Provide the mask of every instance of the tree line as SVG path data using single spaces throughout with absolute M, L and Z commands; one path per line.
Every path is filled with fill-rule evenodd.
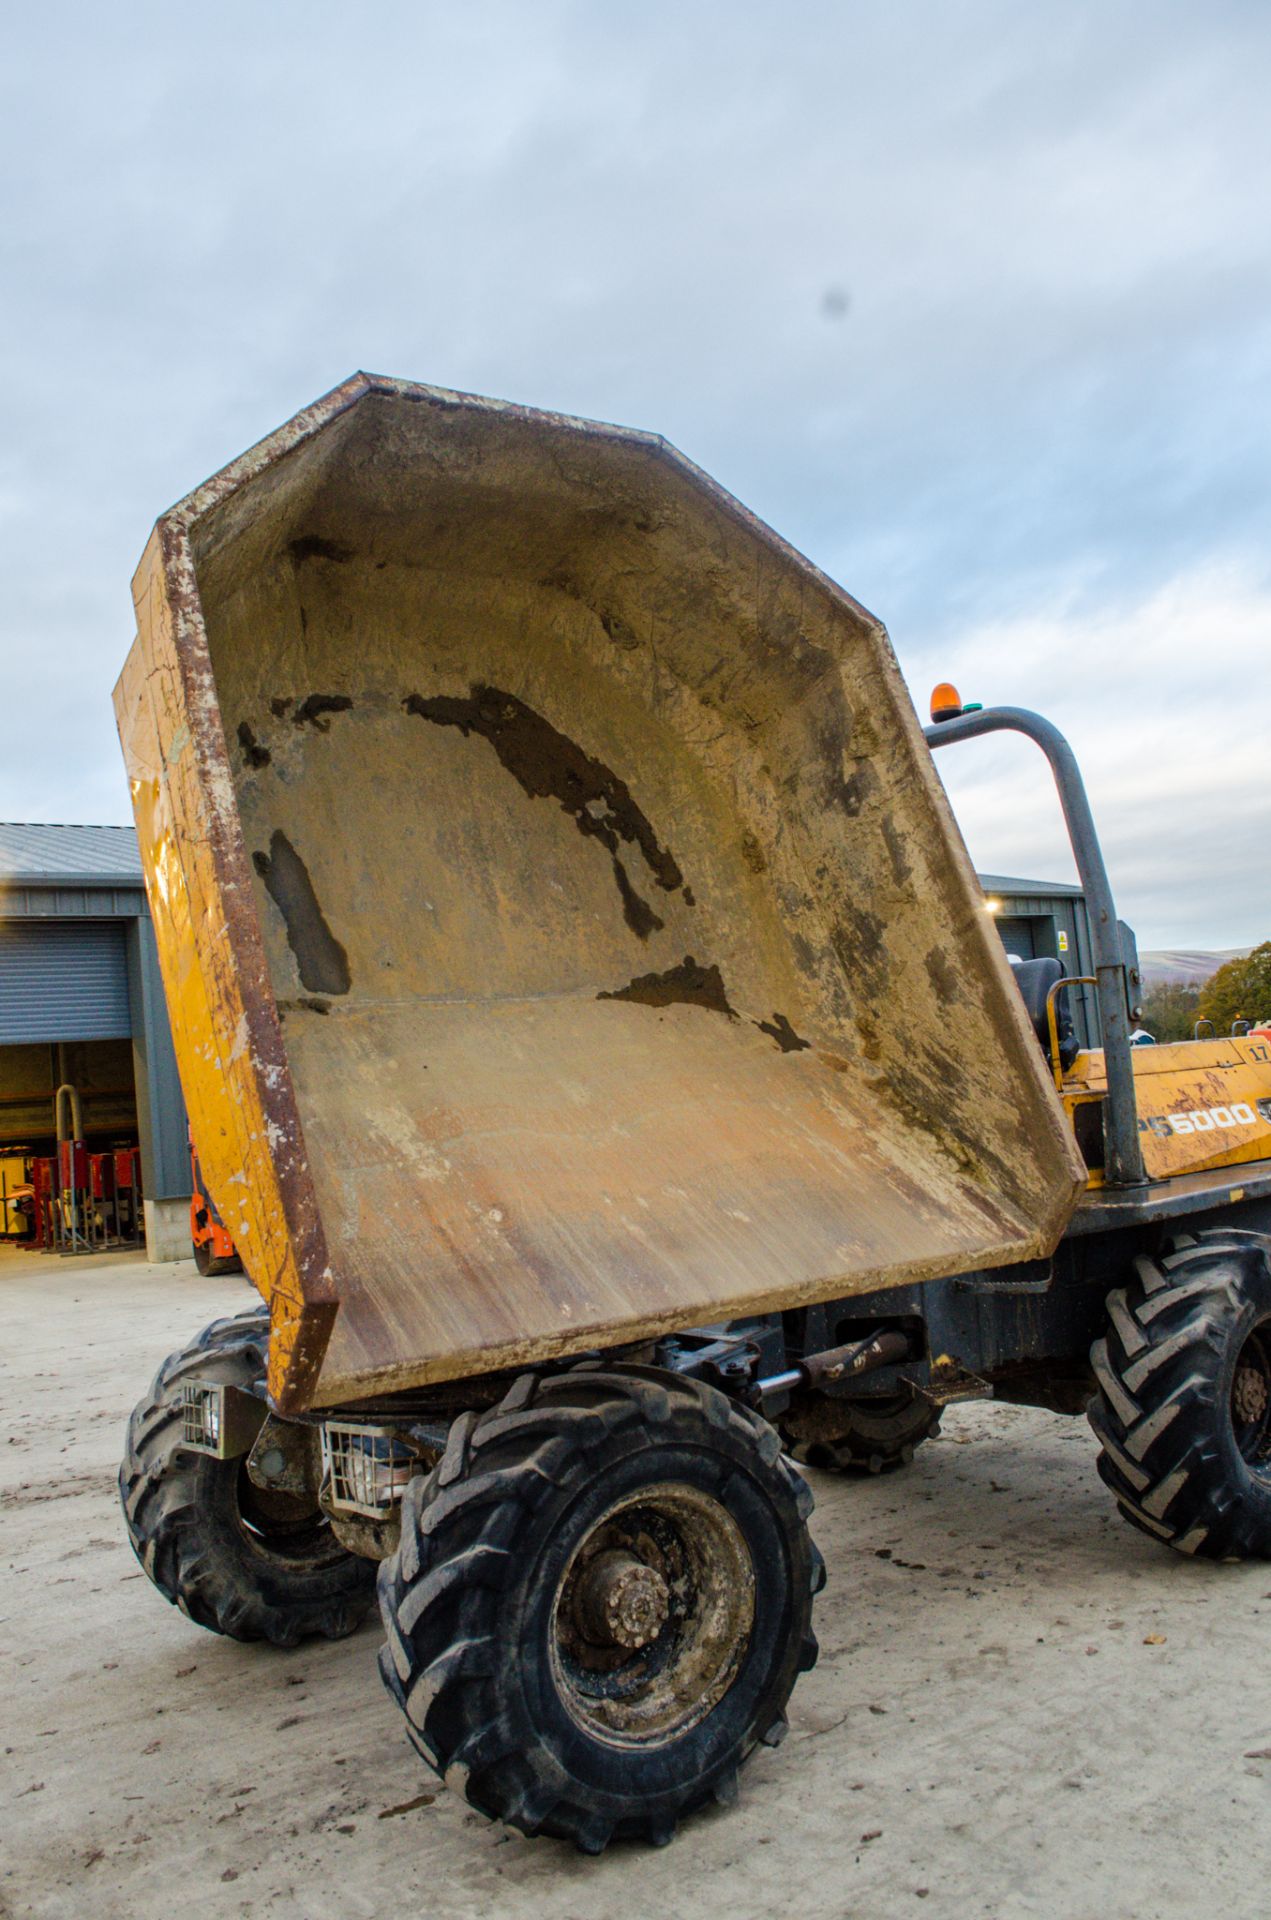
M 1271 1025 L 1271 940 L 1256 947 L 1248 956 L 1226 962 L 1203 985 L 1160 981 L 1142 996 L 1142 1024 L 1159 1043 L 1192 1039 L 1197 1021 L 1210 1020 L 1217 1035 L 1226 1035 L 1237 1021 Z

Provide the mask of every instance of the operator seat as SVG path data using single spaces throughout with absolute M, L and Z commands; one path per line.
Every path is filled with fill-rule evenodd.
M 1050 1041 L 1047 1014 L 1047 996 L 1056 982 L 1066 977 L 1061 963 L 1052 957 L 1012 963 L 1012 972 L 1035 1030 L 1048 1060 L 1050 1056 Z M 1068 1070 L 1080 1050 L 1067 995 L 1057 997 L 1056 1015 L 1061 1067 Z

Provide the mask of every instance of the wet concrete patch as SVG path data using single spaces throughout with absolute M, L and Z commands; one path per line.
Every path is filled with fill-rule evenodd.
M 696 1006 L 723 1013 L 732 1020 L 739 1018 L 729 1001 L 718 966 L 702 966 L 690 955 L 675 967 L 635 978 L 625 988 L 597 993 L 597 999 L 627 1001 L 655 1007 L 683 1004 Z
M 237 730 L 237 737 L 246 764 L 255 771 L 271 764 L 271 755 L 268 749 L 259 743 L 251 726 L 247 721 L 242 721 Z
M 311 693 L 297 705 L 291 717 L 294 725 L 300 727 L 307 724 L 313 726 L 317 731 L 326 732 L 330 729 L 329 715 L 350 710 L 354 703 L 348 695 Z
M 585 837 L 597 839 L 612 855 L 614 875 L 627 925 L 643 939 L 664 924 L 639 893 L 618 856 L 623 844 L 637 848 L 657 886 L 670 893 L 683 888 L 683 876 L 673 855 L 661 842 L 624 781 L 600 760 L 591 755 L 516 696 L 485 684 L 473 685 L 469 697 L 407 695 L 404 710 L 436 725 L 456 728 L 466 737 L 474 735 L 490 743 L 501 763 L 531 799 L 555 799 Z
M 268 854 L 257 851 L 253 856 L 254 865 L 282 916 L 303 986 L 313 994 L 344 995 L 350 990 L 351 980 L 347 951 L 333 935 L 320 906 L 305 863 L 283 831 L 273 831 Z
M 353 549 L 318 535 L 306 535 L 291 541 L 289 549 L 294 563 L 299 566 L 312 559 L 322 559 L 338 563 L 347 562 L 354 557 Z
M 683 1004 L 723 1013 L 734 1022 L 741 1018 L 730 1002 L 720 969 L 715 965 L 701 965 L 690 955 L 677 965 L 663 971 L 638 976 L 624 988 L 598 992 L 599 1000 L 620 1000 L 655 1007 Z M 750 1019 L 748 1023 L 773 1040 L 782 1052 L 791 1053 L 810 1049 L 811 1043 L 797 1033 L 786 1016 L 775 1011 L 769 1021 Z
M 780 1013 L 774 1012 L 770 1021 L 757 1021 L 753 1022 L 759 1031 L 774 1039 L 782 1052 L 794 1052 L 809 1049 L 811 1044 L 794 1030 L 788 1018 Z

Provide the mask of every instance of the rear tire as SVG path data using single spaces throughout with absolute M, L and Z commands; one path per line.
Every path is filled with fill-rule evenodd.
M 789 1410 L 778 1419 L 783 1440 L 794 1459 L 819 1470 L 877 1474 L 910 1464 L 916 1447 L 939 1432 L 941 1411 L 920 1399 L 906 1395 L 886 1398 L 849 1400 L 804 1390 L 793 1396 Z
M 1099 1391 L 1089 1406 L 1089 1420 L 1102 1446 L 1098 1470 L 1129 1522 L 1180 1552 L 1216 1559 L 1271 1557 L 1271 1241 L 1260 1235 L 1225 1229 L 1178 1237 L 1162 1259 L 1138 1258 L 1132 1284 L 1109 1295 L 1109 1331 L 1090 1351 Z
M 735 1799 L 738 1768 L 759 1742 L 775 1745 L 786 1731 L 784 1710 L 798 1675 L 816 1660 L 809 1613 L 824 1568 L 806 1529 L 812 1495 L 781 1456 L 774 1429 L 707 1385 L 650 1369 L 615 1365 L 519 1379 L 498 1407 L 455 1422 L 444 1457 L 429 1477 L 413 1480 L 403 1501 L 401 1547 L 380 1569 L 380 1603 L 387 1636 L 380 1669 L 423 1759 L 478 1811 L 523 1831 L 564 1837 L 591 1854 L 615 1838 L 669 1841 L 679 1818 L 710 1802 Z
M 336 1639 L 353 1631 L 372 1605 L 376 1567 L 340 1546 L 314 1498 L 261 1491 L 247 1478 L 245 1458 L 220 1460 L 181 1446 L 180 1383 L 193 1376 L 250 1390 L 265 1370 L 269 1321 L 264 1308 L 213 1324 L 161 1366 L 149 1394 L 132 1413 L 118 1484 L 130 1541 L 144 1571 L 162 1594 L 199 1625 L 234 1638 L 289 1646 L 312 1634 Z

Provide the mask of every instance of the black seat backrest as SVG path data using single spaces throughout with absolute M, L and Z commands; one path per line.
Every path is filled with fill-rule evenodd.
M 1021 962 L 1011 968 L 1036 1034 L 1049 1060 L 1050 1054 L 1050 1041 L 1046 1006 L 1051 988 L 1066 975 L 1059 960 L 1045 958 Z M 1069 994 L 1057 996 L 1056 1011 L 1061 1066 L 1066 1069 L 1071 1066 L 1080 1050 L 1069 1004 Z

